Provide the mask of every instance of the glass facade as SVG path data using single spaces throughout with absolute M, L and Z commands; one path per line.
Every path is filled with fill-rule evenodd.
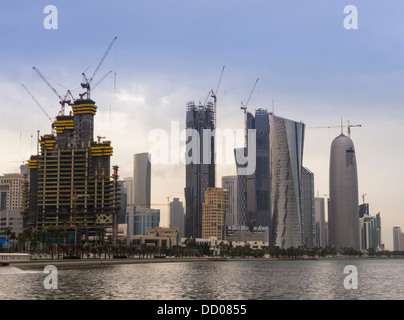
M 286 119 L 270 114 L 270 142 L 272 179 L 271 184 L 272 217 L 271 234 L 271 244 L 284 248 L 295 247 L 302 246 L 302 218 L 301 203 L 302 163 L 304 136 L 305 124 Z
M 185 237 L 201 238 L 202 226 L 202 205 L 205 196 L 204 189 L 215 187 L 214 140 L 214 136 L 210 136 L 210 141 L 204 141 L 204 130 L 208 130 L 212 131 L 214 128 L 214 107 L 212 102 L 208 102 L 205 106 L 201 105 L 196 105 L 192 101 L 187 104 L 186 117 L 186 130 L 195 130 L 199 136 L 199 150 L 190 149 L 187 155 L 192 161 L 186 165 L 186 176 L 185 197 L 186 206 L 185 225 Z M 188 137 L 187 144 L 192 142 L 193 137 Z M 209 154 L 209 163 L 203 159 Z

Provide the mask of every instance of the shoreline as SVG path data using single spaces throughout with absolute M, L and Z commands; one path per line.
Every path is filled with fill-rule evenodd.
M 404 259 L 404 258 L 380 257 L 347 257 L 332 257 L 310 258 L 255 258 L 251 257 L 241 258 L 212 258 L 203 257 L 201 258 L 192 257 L 186 258 L 147 258 L 109 259 L 74 259 L 70 260 L 66 259 L 52 260 L 35 260 L 16 262 L 11 262 L 8 267 L 16 267 L 22 270 L 35 270 L 42 269 L 48 265 L 53 265 L 58 268 L 66 268 L 85 267 L 132 264 L 157 263 L 200 262 L 221 262 L 244 261 L 308 261 L 337 260 L 391 260 Z

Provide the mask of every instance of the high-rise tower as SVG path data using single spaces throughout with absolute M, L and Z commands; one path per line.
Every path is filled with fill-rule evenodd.
M 351 247 L 356 250 L 360 250 L 359 233 L 358 200 L 358 188 L 357 167 L 354 144 L 350 138 L 342 134 L 334 139 L 331 146 L 330 159 L 330 175 L 329 179 L 330 191 L 329 233 L 330 245 L 339 250 L 344 247 Z
M 134 193 L 134 205 L 143 207 L 150 208 L 151 200 L 151 163 L 149 157 L 150 157 L 149 153 L 139 153 L 134 155 L 134 174 L 133 183 Z
M 215 142 L 214 135 L 211 135 L 215 127 L 214 106 L 210 101 L 205 105 L 196 106 L 194 102 L 187 103 L 186 118 L 186 129 L 192 131 L 192 136 L 187 142 L 197 147 L 189 150 L 187 158 L 193 160 L 186 164 L 186 176 L 185 197 L 186 206 L 185 227 L 185 237 L 200 238 L 202 235 L 202 204 L 205 198 L 205 189 L 215 187 L 215 171 L 214 144 Z
M 59 114 L 53 124 L 54 132 L 40 137 L 40 150 L 37 155 L 33 155 L 28 162 L 31 176 L 29 184 L 24 191 L 25 202 L 24 200 L 23 216 L 24 228 L 32 228 L 33 230 L 50 229 L 78 230 L 77 240 L 81 232 L 87 235 L 94 235 L 100 230 L 113 225 L 119 211 L 119 188 L 117 182 L 118 167 L 114 167 L 114 171 L 111 175 L 110 161 L 113 151 L 110 141 L 101 141 L 101 137 L 94 142 L 94 118 L 97 108 L 94 101 L 90 99 L 77 99 L 71 106 L 73 111 L 68 115 Z
M 297 122 L 283 118 L 270 114 L 270 140 L 271 162 L 271 204 L 272 212 L 271 235 L 271 244 L 283 248 L 295 247 L 302 246 L 302 209 L 301 205 L 302 179 L 302 165 L 304 134 L 305 125 L 301 122 Z

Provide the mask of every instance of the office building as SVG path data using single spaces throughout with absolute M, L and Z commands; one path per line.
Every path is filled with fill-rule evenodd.
M 186 130 L 190 134 L 187 139 L 187 147 L 190 145 L 195 146 L 187 151 L 187 158 L 192 160 L 186 164 L 185 206 L 186 207 L 185 224 L 185 237 L 201 238 L 202 232 L 202 205 L 205 201 L 205 189 L 215 187 L 215 177 L 214 148 L 215 141 L 214 136 L 209 134 L 214 130 L 215 123 L 214 106 L 212 102 L 207 102 L 206 105 L 196 105 L 191 100 L 186 107 Z
M 184 229 L 185 215 L 183 203 L 178 199 L 180 198 L 173 198 L 173 199 L 170 203 L 170 207 L 169 216 L 170 214 L 169 224 L 170 228 L 178 228 L 179 238 L 185 237 L 184 236 Z
M 316 246 L 316 226 L 315 211 L 314 188 L 314 175 L 307 167 L 302 167 L 302 221 L 302 228 L 303 246 L 310 249 Z
M 160 221 L 160 210 L 154 209 L 138 206 L 132 206 L 127 216 L 128 236 L 137 235 L 147 235 L 147 228 L 154 228 L 159 227 Z
M 22 210 L 22 204 L 23 196 L 22 198 L 23 188 L 23 183 L 26 179 L 24 178 L 24 174 L 20 173 L 8 173 L 0 177 L 0 210 Z
M 139 153 L 134 155 L 133 187 L 134 191 L 133 205 L 140 206 L 150 208 L 151 200 L 151 163 L 149 159 L 151 155 L 148 153 Z
M 297 122 L 283 118 L 270 114 L 270 140 L 271 170 L 271 206 L 272 210 L 271 235 L 270 244 L 281 248 L 298 247 L 303 245 L 302 232 L 301 189 L 302 179 L 302 166 L 303 148 L 305 125 L 301 122 Z
M 225 237 L 225 216 L 228 210 L 229 204 L 229 193 L 227 190 L 220 188 L 209 188 L 205 190 L 205 200 L 203 204 L 202 225 L 202 238 L 206 239 L 211 237 L 215 237 L 219 240 L 223 240 Z
M 23 223 L 22 219 L 21 212 L 20 210 L 11 209 L 7 209 L 5 210 L 1 210 L 0 213 L 0 237 L 5 237 L 7 228 L 10 228 L 12 232 L 16 234 L 17 237 L 19 235 L 18 234 L 22 233 L 23 229 Z
M 364 203 L 360 205 L 359 206 L 359 218 L 363 218 L 365 216 L 370 215 L 369 210 L 369 205 L 368 203 Z
M 342 134 L 334 139 L 331 146 L 330 159 L 330 176 L 329 180 L 330 190 L 330 197 L 329 226 L 330 245 L 335 247 L 338 250 L 345 247 L 349 248 L 351 247 L 356 250 L 360 250 L 358 206 L 358 188 L 357 167 L 354 144 L 350 138 Z
M 227 235 L 233 234 L 238 228 L 237 227 L 239 223 L 238 220 L 238 213 L 237 206 L 238 208 L 237 200 L 238 202 L 237 192 L 238 194 L 237 185 L 238 176 L 236 175 L 232 176 L 222 176 L 222 188 L 227 190 L 229 193 L 229 209 L 225 216 L 226 234 Z
M 314 199 L 315 205 L 315 236 L 316 234 L 315 241 L 315 246 L 319 248 L 325 248 L 327 245 L 327 234 L 326 230 L 325 213 L 325 200 L 326 199 L 317 197 Z
M 256 162 L 256 169 L 254 173 L 247 176 L 247 201 L 246 224 L 251 232 L 261 231 L 270 229 L 271 213 L 271 177 L 270 154 L 270 127 L 268 110 L 263 109 L 255 109 L 255 117 L 251 113 L 247 113 L 247 129 L 249 130 L 254 129 L 256 136 L 256 152 L 255 156 Z
M 394 226 L 393 229 L 393 250 L 396 251 L 400 251 L 404 250 L 401 245 L 401 234 L 402 236 L 401 228 L 397 226 Z

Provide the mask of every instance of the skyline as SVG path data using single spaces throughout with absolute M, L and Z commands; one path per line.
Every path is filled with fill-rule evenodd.
M 60 84 L 73 90 L 80 86 L 81 74 L 91 64 L 93 70 L 114 35 L 118 39 L 98 74 L 98 80 L 106 71 L 113 70 L 117 73 L 116 91 L 113 76 L 109 76 L 91 95 L 98 107 L 94 136 L 105 135 L 115 149 L 110 165 L 118 165 L 120 179 L 133 175 L 133 154 L 148 151 L 154 142 L 138 139 L 157 127 L 169 131 L 171 121 L 179 121 L 181 129 L 185 128 L 186 102 L 204 100 L 209 90 L 216 87 L 222 66 L 226 66 L 218 94 L 217 113 L 218 129 L 243 129 L 243 115 L 240 102 L 247 100 L 255 80 L 260 79 L 248 105 L 248 111 L 253 113 L 256 108 L 273 109 L 276 115 L 306 124 L 302 165 L 314 172 L 315 196 L 329 194 L 329 159 L 332 140 L 340 134 L 340 129 L 309 129 L 316 126 L 338 126 L 341 120 L 363 126 L 351 129 L 351 136 L 356 148 L 358 168 L 359 197 L 365 193 L 373 217 L 380 211 L 382 220 L 382 240 L 388 250 L 393 248 L 392 226 L 404 227 L 399 201 L 404 182 L 404 174 L 399 169 L 404 159 L 403 141 L 404 111 L 400 107 L 404 100 L 400 84 L 404 76 L 401 54 L 404 48 L 397 38 L 404 29 L 399 13 L 404 10 L 404 5 L 397 1 L 388 1 L 382 7 L 374 1 L 352 1 L 359 11 L 359 30 L 344 30 L 343 25 L 345 3 L 330 3 L 288 1 L 288 3 L 257 1 L 248 2 L 240 1 L 198 1 L 191 4 L 185 1 L 164 2 L 124 1 L 119 5 L 112 5 L 107 1 L 72 1 L 67 4 L 60 1 L 51 1 L 58 8 L 59 30 L 46 30 L 43 26 L 45 2 L 18 1 L 0 5 L 2 45 L 0 56 L 0 90 L 2 94 L 0 127 L 2 138 L 0 145 L 8 153 L 1 158 L 1 174 L 19 171 L 20 162 L 36 152 L 36 132 L 50 133 L 50 122 L 21 86 L 24 82 L 53 118 L 59 111 L 58 99 L 31 68 L 36 66 L 60 93 L 66 92 Z M 183 195 L 179 196 L 185 185 L 185 165 L 152 165 L 152 203 L 165 203 L 167 196 L 173 194 L 185 203 Z M 234 165 L 217 165 L 219 187 L 221 176 L 236 174 Z M 162 210 L 162 226 L 167 224 L 164 207 L 156 207 Z M 91 22 L 86 18 L 90 11 L 93 16 Z M 93 50 L 80 50 L 85 45 Z M 72 91 L 76 98 L 80 91 Z

